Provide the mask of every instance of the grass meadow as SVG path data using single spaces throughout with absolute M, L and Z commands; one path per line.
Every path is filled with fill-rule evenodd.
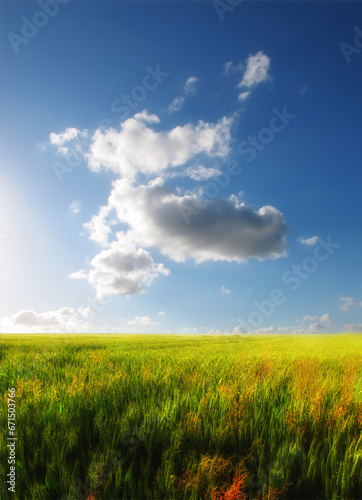
M 362 334 L 350 335 L 217 336 L 135 335 L 3 335 L 1 339 L 1 474 L 3 479 L 9 471 L 7 447 L 7 388 L 16 388 L 16 494 L 10 496 L 4 479 L 1 483 L 1 499 L 137 500 L 152 499 L 222 500 L 275 499 L 362 499 Z

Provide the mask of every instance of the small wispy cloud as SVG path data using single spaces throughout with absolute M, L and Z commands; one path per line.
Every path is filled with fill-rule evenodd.
M 200 79 L 194 76 L 192 76 L 188 78 L 184 86 L 184 90 L 186 94 L 190 94 L 194 95 L 196 93 L 197 89 L 197 85 Z
M 254 55 L 249 55 L 246 61 L 246 70 L 241 81 L 238 86 L 250 89 L 260 84 L 272 80 L 269 74 L 270 64 L 270 58 L 261 51 Z
M 330 314 L 327 313 L 320 316 L 314 315 L 315 316 L 310 315 L 306 315 L 301 318 L 302 319 L 297 319 L 296 322 L 303 323 L 310 322 L 319 322 L 323 324 L 330 324 L 334 321 L 333 320 Z
M 345 324 L 344 326 L 344 330 L 348 332 L 362 332 L 362 324 Z
M 166 314 L 166 312 L 165 311 L 162 311 L 158 312 L 158 315 L 161 316 L 165 316 Z
M 302 96 L 305 95 L 308 89 L 308 88 L 306 84 L 303 84 L 299 90 L 298 89 L 298 93 Z
M 180 110 L 185 100 L 185 97 L 181 95 L 181 96 L 176 97 L 168 106 L 168 110 L 170 114 Z
M 131 326 L 150 326 L 157 325 L 157 322 L 153 322 L 151 318 L 147 316 L 136 316 L 133 320 L 129 320 L 127 324 Z
M 340 309 L 344 311 L 349 311 L 350 308 L 356 306 L 362 307 L 362 301 L 357 301 L 351 297 L 342 297 L 338 300 L 343 303 L 340 305 Z
M 226 74 L 230 74 L 236 72 L 242 71 L 244 68 L 244 67 L 243 63 L 239 62 L 239 63 L 234 65 L 233 61 L 229 61 L 224 64 L 224 73 Z
M 251 95 L 251 92 L 250 91 L 247 91 L 240 93 L 238 97 L 238 101 L 243 102 Z
M 78 129 L 73 127 L 69 127 L 64 130 L 64 132 L 58 133 L 53 133 L 55 132 L 50 133 L 49 138 L 50 144 L 58 146 L 58 152 L 63 154 L 67 154 L 69 148 L 63 145 L 77 138 L 86 137 L 88 134 L 88 130 L 84 130 L 82 131 Z
M 79 201 L 75 200 L 73 200 L 69 207 L 69 209 L 72 213 L 76 214 L 80 213 L 81 209 L 81 205 Z
M 317 243 L 319 239 L 320 238 L 316 235 L 313 236 L 309 238 L 305 238 L 301 237 L 297 238 L 297 241 L 306 246 L 315 246 Z
M 203 181 L 209 178 L 217 176 L 221 173 L 219 169 L 214 167 L 206 167 L 203 165 L 199 165 L 195 167 L 193 166 L 188 167 L 186 168 L 188 169 L 184 170 L 184 175 L 189 177 L 196 181 Z
M 227 295 L 231 293 L 231 292 L 227 287 L 223 285 L 220 290 L 222 292 L 220 293 L 226 294 L 227 294 Z

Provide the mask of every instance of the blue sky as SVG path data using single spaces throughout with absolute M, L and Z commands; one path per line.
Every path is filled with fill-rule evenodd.
M 356 2 L 243 2 L 133 2 L 1 2 L 1 71 L 0 272 L 0 332 L 169 332 L 182 333 L 235 332 L 233 333 L 362 331 L 361 210 L 362 7 Z

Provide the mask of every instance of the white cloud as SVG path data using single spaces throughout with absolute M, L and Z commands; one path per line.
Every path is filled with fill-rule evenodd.
M 257 54 L 253 55 L 249 55 L 246 61 L 246 70 L 244 74 L 242 79 L 239 84 L 239 87 L 252 88 L 261 83 L 266 82 L 271 79 L 269 74 L 270 62 L 270 58 L 261 51 L 260 50 Z
M 274 259 L 285 255 L 287 228 L 282 214 L 273 206 L 265 206 L 257 210 L 246 207 L 235 194 L 227 198 L 209 199 L 202 189 L 185 193 L 180 189 L 174 194 L 171 189 L 164 186 L 164 179 L 170 178 L 169 168 L 173 167 L 172 174 L 177 175 L 177 168 L 183 167 L 185 174 L 194 180 L 203 180 L 220 173 L 216 167 L 190 166 L 188 162 L 198 155 L 209 157 L 214 160 L 228 156 L 231 138 L 230 129 L 234 119 L 224 117 L 216 123 L 200 122 L 177 127 L 166 131 L 155 130 L 153 125 L 159 123 L 159 118 L 145 110 L 120 124 L 120 129 L 97 130 L 91 139 L 89 153 L 85 154 L 91 170 L 97 171 L 104 169 L 113 171 L 122 177 L 112 182 L 112 189 L 107 203 L 84 226 L 92 240 L 104 248 L 90 261 L 90 268 L 77 271 L 69 276 L 74 279 L 85 279 L 95 288 L 97 299 L 114 294 L 128 295 L 144 293 L 157 276 L 170 274 L 164 265 L 155 263 L 148 249 L 153 247 L 174 261 L 181 262 L 188 258 L 200 262 L 221 260 L 243 262 L 250 258 L 265 259 Z M 53 139 L 54 143 L 61 144 L 82 134 L 75 129 L 67 129 L 63 136 Z M 137 172 L 154 178 L 141 185 L 136 185 Z M 122 224 L 122 231 L 116 231 L 112 226 Z M 186 222 L 186 214 L 198 214 Z
M 311 324 L 309 328 L 309 332 L 320 332 L 324 331 L 325 328 L 324 325 L 319 322 L 315 322 Z
M 90 235 L 90 239 L 99 244 L 103 246 L 108 246 L 108 240 L 112 232 L 111 226 L 117 222 L 113 220 L 108 220 L 110 210 L 108 206 L 104 206 L 100 208 L 100 209 L 98 214 L 92 216 L 91 220 L 83 225 Z
M 261 260 L 280 257 L 285 254 L 286 240 L 286 226 L 282 214 L 272 206 L 265 206 L 255 211 L 240 203 L 236 197 L 226 198 L 203 202 L 198 194 L 176 195 L 163 186 L 163 181 L 159 178 L 146 185 L 134 187 L 125 179 L 119 179 L 113 182 L 113 188 L 105 212 L 116 210 L 118 221 L 130 225 L 127 234 L 130 239 L 143 247 L 154 247 L 173 260 L 181 262 L 188 258 L 201 262 L 209 260 L 244 261 L 252 257 Z M 193 205 L 199 207 L 203 206 L 199 213 L 186 225 L 184 217 Z M 88 227 L 92 232 L 92 224 Z M 91 231 L 91 238 L 95 238 Z
M 240 62 L 238 64 L 234 65 L 232 61 L 229 61 L 224 64 L 224 73 L 226 74 L 230 74 L 230 73 L 242 71 L 244 69 L 244 65 Z
M 69 209 L 72 213 L 76 214 L 80 213 L 81 209 L 81 205 L 79 201 L 75 200 L 70 204 Z
M 95 288 L 98 300 L 108 295 L 115 294 L 127 295 L 144 293 L 156 277 L 161 274 L 167 275 L 171 272 L 161 264 L 155 264 L 149 252 L 142 248 L 138 248 L 123 232 L 117 233 L 117 240 L 113 242 L 108 249 L 103 250 L 91 260 L 92 270 L 82 270 L 73 273 L 69 276 L 74 279 L 85 279 Z
M 219 329 L 210 329 L 208 333 L 210 335 L 224 335 L 229 333 L 230 332 L 222 331 Z M 195 329 L 192 330 L 196 331 L 196 327 Z
M 235 327 L 234 328 L 232 333 L 235 334 L 240 334 L 247 333 L 247 328 L 246 330 L 243 326 L 239 325 Z
M 240 93 L 238 97 L 238 99 L 240 102 L 244 102 L 251 94 L 251 92 L 249 91 L 245 91 L 241 93 Z
M 66 128 L 64 132 L 58 134 L 53 132 L 49 136 L 50 144 L 58 146 L 58 152 L 64 154 L 68 154 L 68 148 L 62 145 L 80 137 L 85 137 L 89 134 L 87 130 L 81 131 L 79 129 L 72 127 L 68 127 L 70 128 Z
M 144 111 L 137 113 L 134 115 L 134 119 L 142 121 L 146 123 L 159 123 L 160 121 L 159 117 L 155 114 L 149 114 L 146 110 L 142 110 Z
M 73 127 L 68 127 L 64 132 L 57 134 L 52 132 L 49 136 L 50 142 L 55 145 L 62 145 L 67 142 L 76 138 L 81 132 L 81 131 Z
M 277 330 L 278 333 L 295 333 L 295 327 L 293 326 L 286 326 L 284 327 L 278 327 Z
M 180 110 L 185 100 L 185 97 L 183 96 L 178 96 L 169 104 L 168 109 L 171 114 L 175 112 Z
M 357 301 L 351 297 L 342 297 L 338 300 L 343 303 L 342 304 L 340 307 L 340 309 L 344 311 L 348 311 L 351 307 L 356 306 L 362 307 L 362 301 Z
M 344 326 L 344 330 L 348 332 L 361 332 L 362 334 L 362 324 L 345 324 Z
M 165 311 L 162 311 L 158 312 L 158 315 L 161 316 L 165 316 L 166 314 L 166 312 Z
M 315 246 L 317 243 L 319 239 L 320 238 L 316 235 L 313 236 L 309 238 L 305 238 L 301 237 L 297 238 L 297 241 L 301 243 L 302 245 L 311 246 Z
M 133 320 L 129 320 L 127 324 L 129 325 L 138 326 L 151 326 L 159 324 L 156 322 L 152 322 L 151 318 L 150 318 L 147 316 L 136 316 Z
M 197 89 L 197 84 L 199 80 L 197 77 L 193 76 L 192 76 L 188 78 L 184 86 L 184 90 L 186 94 L 195 94 Z
M 198 331 L 199 330 L 195 327 L 185 327 L 183 330 L 184 333 L 197 333 Z
M 82 320 L 73 307 L 64 307 L 54 311 L 50 311 L 42 313 L 37 313 L 32 310 L 23 310 L 12 316 L 3 318 L 0 322 L 1 331 L 8 333 L 81 333 L 94 332 L 94 327 L 89 323 Z
M 220 175 L 221 171 L 217 168 L 213 167 L 207 167 L 203 165 L 199 165 L 195 167 L 191 166 L 190 166 L 185 169 L 181 175 L 189 177 L 194 180 L 198 182 L 206 180 L 206 179 Z
M 329 324 L 333 322 L 333 320 L 330 314 L 325 314 L 323 315 L 319 318 L 319 320 L 322 324 L 323 323 Z
M 226 294 L 230 294 L 231 292 L 230 290 L 223 285 L 220 290 L 222 292 L 220 293 Z
M 314 321 L 318 319 L 318 316 L 304 315 L 306 316 L 303 316 L 302 320 L 303 322 L 310 321 Z M 297 321 L 299 321 L 298 319 Z
M 87 307 L 79 307 L 78 310 L 79 314 L 85 318 L 88 318 L 92 313 L 92 308 L 89 306 L 85 306 Z
M 151 123 L 155 123 L 155 115 L 148 115 L 146 111 L 124 121 L 121 125 L 120 130 L 110 128 L 105 131 L 97 130 L 92 137 L 90 151 L 86 156 L 90 170 L 97 171 L 102 169 L 110 170 L 130 179 L 134 179 L 137 172 L 141 172 L 147 175 L 159 174 L 167 168 L 183 165 L 196 155 L 204 154 L 210 157 L 225 157 L 229 153 L 230 129 L 233 119 L 224 117 L 215 124 L 199 121 L 197 125 L 188 124 L 176 127 L 169 131 L 155 131 L 144 122 L 152 117 Z
M 330 314 L 327 313 L 320 316 L 314 315 L 315 316 L 310 315 L 306 315 L 301 318 L 295 321 L 301 323 L 302 331 L 307 327 L 304 323 L 312 322 L 309 327 L 308 331 L 311 332 L 317 331 L 321 331 L 328 327 L 333 323 L 333 319 Z

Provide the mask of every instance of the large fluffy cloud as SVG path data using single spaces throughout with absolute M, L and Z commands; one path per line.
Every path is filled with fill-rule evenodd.
M 107 209 L 100 209 L 105 213 L 115 211 L 119 222 L 129 225 L 128 237 L 144 247 L 155 247 L 174 261 L 183 261 L 188 257 L 200 262 L 210 260 L 242 261 L 253 257 L 262 260 L 268 258 L 276 258 L 284 255 L 286 242 L 285 237 L 287 228 L 282 215 L 275 207 L 265 206 L 256 211 L 248 208 L 235 197 L 218 199 L 214 201 L 202 201 L 200 195 L 194 193 L 181 196 L 164 187 L 162 179 L 157 179 L 146 185 L 134 186 L 124 178 L 114 182 Z M 94 240 L 97 233 L 107 233 L 99 230 L 101 214 L 87 226 Z M 189 210 L 191 206 L 201 207 L 199 212 L 186 224 L 183 214 Z M 107 227 L 106 219 L 103 215 L 102 224 Z

